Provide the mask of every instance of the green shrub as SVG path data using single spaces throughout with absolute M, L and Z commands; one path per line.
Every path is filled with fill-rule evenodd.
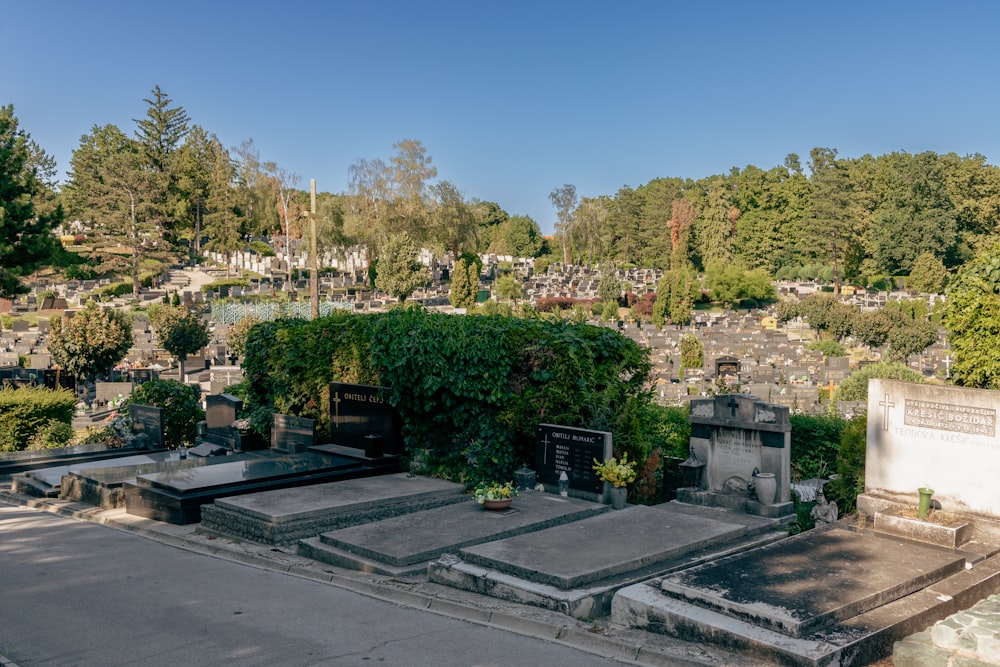
M 331 380 L 388 386 L 390 402 L 400 413 L 406 450 L 433 449 L 437 460 L 450 469 L 449 475 L 471 481 L 487 475 L 507 480 L 519 464 L 533 462 L 535 429 L 543 422 L 614 432 L 616 456 L 628 451 L 629 458 L 643 462 L 652 449 L 650 395 L 645 387 L 649 372 L 648 353 L 632 341 L 607 328 L 566 322 L 493 316 L 453 316 L 414 310 L 400 310 L 371 315 L 337 314 L 310 321 L 280 320 L 254 325 L 247 338 L 243 389 L 253 430 L 266 434 L 274 412 L 316 419 L 319 433 L 328 433 L 330 416 L 328 386 Z
M 826 478 L 836 470 L 842 435 L 846 422 L 843 418 L 827 415 L 791 415 L 791 465 L 793 478 L 802 479 Z
M 28 448 L 36 434 L 45 429 L 54 421 L 71 424 L 76 398 L 72 392 L 64 389 L 52 390 L 42 387 L 23 387 L 18 389 L 5 388 L 0 391 L 0 451 L 20 451 Z
M 31 438 L 28 448 L 34 450 L 56 448 L 64 447 L 74 438 L 74 431 L 71 423 L 54 419 L 50 419 L 48 423 Z
M 842 431 L 839 451 L 836 462 L 837 477 L 825 488 L 828 500 L 837 503 L 839 511 L 843 514 L 849 514 L 856 511 L 856 500 L 858 495 L 864 492 L 867 427 L 867 414 L 859 414 L 848 421 Z
M 197 390 L 190 386 L 174 380 L 164 379 L 155 379 L 136 387 L 126 404 L 146 405 L 163 408 L 164 432 L 165 445 L 169 449 L 175 449 L 185 445 L 193 444 L 195 440 L 197 423 L 204 419 L 204 412 L 201 407 Z

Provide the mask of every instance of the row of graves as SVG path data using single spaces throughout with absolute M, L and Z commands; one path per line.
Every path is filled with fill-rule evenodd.
M 827 357 L 822 352 L 808 349 L 808 341 L 804 339 L 794 323 L 783 329 L 763 311 L 700 314 L 689 327 L 659 327 L 635 322 L 607 323 L 604 326 L 617 326 L 623 334 L 650 350 L 655 395 L 665 404 L 686 404 L 693 397 L 704 397 L 718 392 L 719 387 L 753 395 L 766 401 L 786 406 L 797 412 L 824 412 L 829 398 L 844 379 L 866 362 L 853 365 L 849 357 Z M 953 358 L 942 337 L 921 354 L 911 357 L 909 366 L 926 377 L 948 378 Z M 681 369 L 680 338 L 687 334 L 694 334 L 704 347 L 703 367 Z M 857 402 L 841 402 L 836 406 L 841 416 L 850 417 L 863 411 L 864 405 Z
M 490 512 L 472 500 L 460 484 L 404 472 L 398 419 L 381 388 L 337 383 L 330 385 L 331 427 L 329 443 L 317 444 L 310 420 L 275 414 L 269 448 L 249 451 L 229 420 L 240 413 L 237 399 L 223 395 L 212 400 L 202 441 L 184 457 L 122 465 L 122 460 L 69 467 L 60 477 L 61 494 L 79 500 L 116 497 L 131 514 L 177 523 L 196 523 L 198 532 L 296 549 L 299 554 L 339 568 L 400 578 L 411 577 L 504 600 L 556 610 L 573 617 L 606 617 L 619 626 L 719 647 L 734 665 L 745 659 L 778 665 L 866 665 L 891 653 L 895 643 L 1000 591 L 1000 506 L 994 483 L 1000 470 L 1000 444 L 996 432 L 998 393 L 873 379 L 869 388 L 866 475 L 857 517 L 840 518 L 821 492 L 825 479 L 793 484 L 790 476 L 791 408 L 740 393 L 692 399 L 690 456 L 682 465 L 686 477 L 674 502 L 612 510 L 610 486 L 597 477 L 592 464 L 613 455 L 612 433 L 548 424 L 537 426 L 534 465 L 514 472 L 519 494 L 507 508 Z M 809 486 L 817 528 L 791 536 L 786 529 Z M 152 413 L 135 421 L 152 431 L 161 428 Z M 931 493 L 923 519 L 911 512 Z

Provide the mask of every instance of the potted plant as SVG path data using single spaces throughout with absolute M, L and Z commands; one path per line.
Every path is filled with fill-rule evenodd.
M 519 496 L 518 491 L 513 482 L 502 483 L 493 481 L 494 482 L 483 482 L 476 486 L 474 490 L 474 494 L 476 501 L 486 509 L 496 511 L 505 509 L 509 507 L 514 497 Z
M 622 455 L 620 460 L 614 457 L 601 462 L 594 458 L 593 468 L 597 474 L 599 479 L 609 484 L 608 493 L 610 497 L 611 504 L 614 509 L 624 509 L 627 498 L 627 485 L 635 481 L 637 475 L 636 470 L 636 462 L 629 461 L 627 452 Z

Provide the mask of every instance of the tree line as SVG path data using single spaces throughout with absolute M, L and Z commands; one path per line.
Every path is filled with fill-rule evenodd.
M 718 273 L 733 267 L 776 279 L 817 278 L 873 285 L 892 277 L 914 275 L 934 283 L 996 241 L 1000 211 L 1000 170 L 980 155 L 890 153 L 879 157 L 840 158 L 834 148 L 814 148 L 804 168 L 796 153 L 768 170 L 751 165 L 700 179 L 658 178 L 637 187 L 623 186 L 616 194 L 581 198 L 569 183 L 549 193 L 557 218 L 555 237 L 547 240 L 531 217 L 508 214 L 498 203 L 465 198 L 456 184 L 439 178 L 432 158 L 419 140 L 407 139 L 397 142 L 389 159 L 363 159 L 351 166 L 345 192 L 318 192 L 315 214 L 320 253 L 342 253 L 350 247 L 365 247 L 373 268 L 385 248 L 426 247 L 457 257 L 485 252 L 593 264 Z M 18 125 L 11 106 L 0 114 L 0 145 L 10 146 L 0 172 L 7 189 L 1 288 L 6 294 L 20 291 L 16 281 L 58 253 L 40 234 L 61 222 L 78 221 L 87 237 L 87 251 L 70 260 L 72 276 L 128 274 L 137 295 L 143 268 L 178 253 L 200 256 L 205 249 L 229 255 L 251 247 L 254 239 L 268 239 L 282 257 L 310 225 L 312 203 L 297 174 L 261 157 L 251 138 L 229 149 L 156 86 L 148 99 L 145 117 L 135 120 L 131 134 L 113 125 L 94 126 L 72 153 L 67 181 L 60 189 L 55 180 L 55 163 Z M 12 253 L 10 239 L 36 239 L 26 253 Z M 681 293 L 687 280 L 677 273 L 675 292 Z

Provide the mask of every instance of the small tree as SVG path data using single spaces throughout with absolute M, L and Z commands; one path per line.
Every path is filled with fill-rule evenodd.
M 919 292 L 938 294 L 942 293 L 948 277 L 948 271 L 943 262 L 929 251 L 918 256 L 914 261 L 907 284 L 909 289 Z
M 124 312 L 116 309 L 101 309 L 93 300 L 69 319 L 58 317 L 52 318 L 49 347 L 55 362 L 78 378 L 92 379 L 100 373 L 105 374 L 124 357 L 133 344 L 130 320 Z
M 376 283 L 378 288 L 403 302 L 419 287 L 426 284 L 430 278 L 428 269 L 416 259 L 417 249 L 410 237 L 404 233 L 390 235 L 380 249 L 380 255 L 376 263 Z
M 451 289 L 449 293 L 449 303 L 456 308 L 469 308 L 475 305 L 478 295 L 479 277 L 481 270 L 481 261 L 476 255 L 464 254 L 455 261 L 452 276 Z
M 517 300 L 521 297 L 521 288 L 517 280 L 512 276 L 507 275 L 498 279 L 496 286 L 496 293 L 502 298 L 512 301 L 516 304 Z
M 161 345 L 170 353 L 178 358 L 180 366 L 180 377 L 184 378 L 184 364 L 188 356 L 203 349 L 208 343 L 209 338 L 207 326 L 196 313 L 183 307 L 171 306 L 164 306 L 156 311 L 152 317 L 152 325 L 156 332 Z
M 703 363 L 703 353 L 704 349 L 702 344 L 693 334 L 686 334 L 680 337 L 680 344 L 681 364 L 682 368 L 700 368 Z
M 603 268 L 597 290 L 597 294 L 602 302 L 614 301 L 616 302 L 621 298 L 622 290 L 622 284 L 617 275 L 617 270 L 612 264 Z
M 141 385 L 135 389 L 129 399 L 129 404 L 148 405 L 163 408 L 164 426 L 164 442 L 168 449 L 175 449 L 187 444 L 193 444 L 195 440 L 197 423 L 204 418 L 204 411 L 200 408 L 198 391 L 193 387 L 174 380 L 162 379 L 155 379 Z

